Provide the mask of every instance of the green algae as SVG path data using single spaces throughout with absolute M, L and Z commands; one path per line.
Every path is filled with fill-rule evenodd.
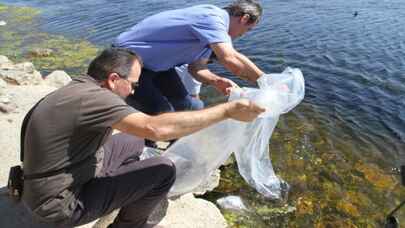
M 8 24 L 12 23 L 10 24 L 20 23 L 20 25 L 26 24 L 30 24 L 35 22 L 34 18 L 40 14 L 40 10 L 35 8 L 27 7 L 21 7 L 9 6 L 2 4 L 0 4 L 0 9 L 1 17 L 4 21 L 4 18 Z
M 40 10 L 28 7 L 19 7 L 0 5 L 0 15 L 7 23 L 7 25 L 0 27 L 0 54 L 8 56 L 13 61 L 17 62 L 28 61 L 33 62 L 35 66 L 41 73 L 46 74 L 56 70 L 63 70 L 73 76 L 85 73 L 88 64 L 91 60 L 98 53 L 99 48 L 85 40 L 75 39 L 68 39 L 62 36 L 52 35 L 40 31 L 37 21 Z M 46 55 L 32 55 L 32 50 L 45 50 L 50 50 L 50 54 Z
M 11 8 L 13 12 L 12 13 L 14 17 L 15 22 L 22 23 L 31 23 L 34 18 L 35 17 L 40 14 L 40 10 L 38 9 L 27 7 L 10 7 L 9 9 Z
M 353 227 L 382 227 L 386 215 L 405 198 L 404 188 L 400 186 L 399 181 L 396 177 L 387 174 L 388 166 L 372 156 L 362 157 L 367 152 L 357 151 L 358 147 L 352 141 L 335 139 L 328 131 L 331 127 L 320 121 L 315 121 L 317 115 L 308 105 L 304 103 L 291 113 L 281 116 L 279 123 L 274 132 L 270 142 L 270 153 L 275 171 L 282 178 L 289 183 L 291 188 L 287 199 L 281 203 L 277 201 L 265 200 L 253 189 L 245 184 L 242 178 L 238 177 L 236 165 L 223 167 L 221 173 L 225 177 L 221 178 L 220 186 L 214 190 L 227 195 L 240 195 L 251 208 L 251 214 L 246 214 L 245 223 L 239 219 L 238 214 L 230 216 L 228 211 L 226 218 L 231 227 Z M 277 209 L 286 207 L 297 208 L 289 213 L 278 213 Z M 399 211 L 397 216 L 400 218 L 405 216 L 404 211 Z M 400 220 L 401 225 L 405 225 L 403 220 Z M 367 147 L 361 149 L 369 152 Z M 306 115 L 310 118 L 302 118 Z M 256 223 L 251 224 L 254 219 Z
M 8 10 L 8 6 L 5 5 L 0 3 L 0 13 L 4 12 Z
M 0 47 L 0 54 L 8 56 L 10 58 L 15 59 L 19 57 L 20 56 L 19 47 L 21 47 L 22 42 L 22 38 L 18 36 L 16 32 L 9 31 L 5 31 L 2 29 L 0 29 L 0 40 L 2 44 Z
M 88 64 L 97 54 L 98 50 L 95 46 L 88 42 L 83 40 L 69 40 L 61 36 L 51 36 L 45 41 L 35 44 L 31 50 L 36 49 L 48 49 L 52 50 L 51 54 L 44 56 L 35 56 L 29 55 L 25 57 L 29 60 L 33 62 L 39 69 L 45 69 L 49 71 L 60 69 L 67 71 L 73 72 L 77 74 L 84 73 L 84 70 Z

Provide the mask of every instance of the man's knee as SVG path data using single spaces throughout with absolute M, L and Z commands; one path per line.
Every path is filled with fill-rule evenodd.
M 157 157 L 159 165 L 158 166 L 158 170 L 159 176 L 163 177 L 162 181 L 165 186 L 169 189 L 174 184 L 176 177 L 176 169 L 175 165 L 170 159 L 163 157 Z
M 174 176 L 175 178 L 176 172 L 176 168 L 174 163 L 169 159 L 165 157 L 160 157 L 158 158 L 160 161 L 162 173 L 166 173 L 169 176 Z

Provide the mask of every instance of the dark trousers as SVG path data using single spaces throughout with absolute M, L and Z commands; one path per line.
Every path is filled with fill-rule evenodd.
M 139 85 L 135 90 L 134 94 L 127 98 L 127 103 L 140 111 L 141 111 L 150 115 L 154 115 L 165 112 L 181 111 L 186 110 L 195 110 L 202 109 L 204 105 L 201 100 L 194 98 L 189 95 L 175 69 L 173 68 L 166 71 L 156 72 L 143 68 L 139 80 Z
M 75 226 L 87 223 L 108 214 L 114 210 L 120 208 L 119 214 L 110 226 L 113 228 L 132 228 L 143 227 L 152 211 L 161 200 L 165 198 L 168 192 L 175 180 L 175 166 L 171 161 L 163 157 L 156 157 L 140 161 L 139 158 L 143 148 L 143 140 L 127 134 L 116 134 L 110 138 L 104 146 L 105 153 L 102 171 L 98 176 L 84 185 L 78 199 L 78 205 L 73 215 L 72 222 Z

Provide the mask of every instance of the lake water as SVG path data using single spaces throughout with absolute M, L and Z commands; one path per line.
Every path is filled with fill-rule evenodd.
M 266 72 L 280 72 L 287 66 L 298 67 L 303 71 L 306 82 L 306 96 L 301 107 L 294 110 L 293 115 L 302 123 L 316 123 L 314 131 L 321 131 L 327 135 L 330 150 L 338 148 L 338 144 L 345 145 L 353 155 L 353 159 L 357 159 L 377 164 L 387 170 L 405 163 L 405 1 L 399 0 L 263 0 L 264 12 L 263 18 L 257 27 L 241 39 L 235 42 L 236 48 L 249 57 Z M 73 38 L 82 38 L 101 46 L 108 46 L 116 36 L 146 16 L 165 10 L 178 8 L 203 3 L 211 3 L 223 7 L 228 1 L 217 0 L 205 1 L 187 0 L 165 1 L 159 0 L 15 0 L 0 0 L 3 3 L 40 8 L 42 12 L 40 16 L 40 26 L 43 31 Z M 221 67 L 215 66 L 215 70 L 245 85 L 227 73 Z M 312 144 L 309 139 L 305 146 Z M 305 133 L 300 136 L 305 139 Z M 281 164 L 278 169 L 283 169 Z

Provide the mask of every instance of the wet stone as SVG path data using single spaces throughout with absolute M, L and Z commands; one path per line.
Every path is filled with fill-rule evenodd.
M 32 50 L 27 53 L 28 56 L 31 57 L 47 57 L 51 56 L 54 52 L 52 49 L 44 48 L 36 48 Z

